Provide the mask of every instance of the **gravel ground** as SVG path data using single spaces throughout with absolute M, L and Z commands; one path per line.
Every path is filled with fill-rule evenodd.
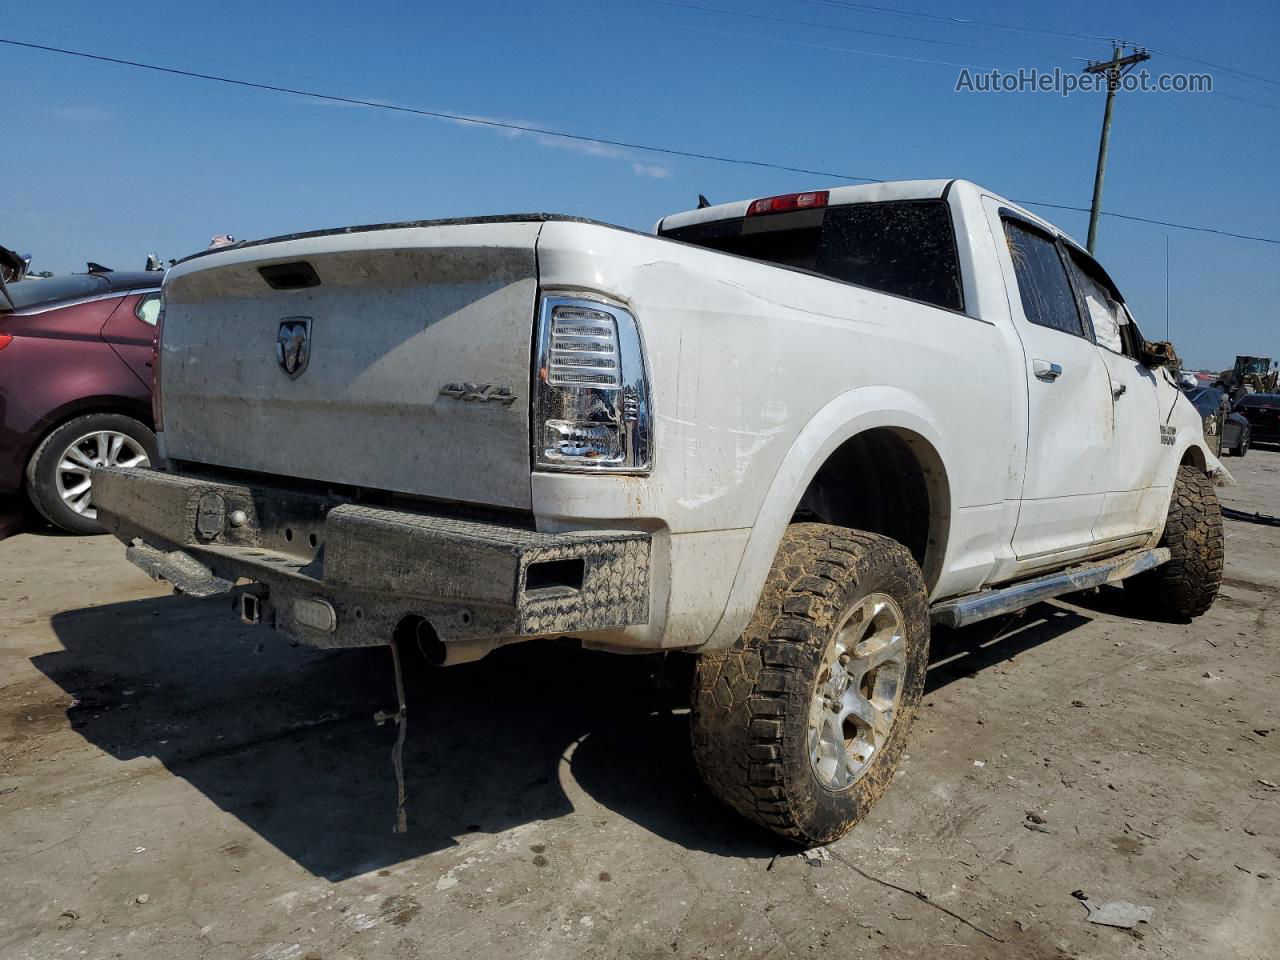
M 388 758 L 395 730 L 373 724 L 373 713 L 394 706 L 388 651 L 311 652 L 234 621 L 224 602 L 174 597 L 129 566 L 116 540 L 26 532 L 0 545 L 0 957 L 252 958 L 290 960 L 354 958 L 805 957 L 814 955 L 947 958 L 1275 957 L 1280 931 L 1280 608 L 1280 527 L 1229 521 L 1227 579 L 1215 608 L 1190 626 L 1159 625 L 1130 618 L 1118 589 L 1033 608 L 1016 617 L 935 635 L 929 688 L 900 777 L 870 817 L 815 864 L 723 811 L 701 788 L 690 761 L 677 677 L 653 678 L 654 663 L 543 644 L 506 648 L 482 662 L 441 672 L 412 671 L 407 760 L 409 833 L 393 834 L 395 786 Z M 1280 451 L 1258 449 L 1228 464 L 1241 483 L 1220 493 L 1234 507 L 1280 514 Z M 1130 931 L 1092 924 L 1073 893 L 1153 907 L 1151 919 Z

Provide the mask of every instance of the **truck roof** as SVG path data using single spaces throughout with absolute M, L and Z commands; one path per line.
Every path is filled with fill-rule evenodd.
M 943 199 L 953 190 L 961 190 L 992 197 L 1000 203 L 1053 232 L 1066 234 L 1061 229 L 1017 204 L 974 183 L 961 179 L 921 179 L 844 186 L 829 188 L 827 206 L 902 200 Z M 655 227 L 657 233 L 714 221 L 744 218 L 751 204 L 762 198 L 750 198 L 671 214 L 659 221 Z
M 589 224 L 635 233 L 640 231 L 588 218 L 544 212 L 521 213 L 455 218 L 427 219 L 359 225 L 305 231 L 239 242 L 226 246 L 199 251 L 177 261 L 178 264 L 235 250 L 308 238 L 398 229 L 493 223 L 530 222 L 571 222 Z M 951 190 L 972 191 L 975 195 L 988 196 L 1051 232 L 1067 235 L 1065 231 L 1013 202 L 969 181 L 958 179 L 929 179 L 896 181 L 829 188 L 828 206 L 898 200 L 945 198 Z M 746 217 L 747 208 L 758 198 L 752 198 L 670 214 L 657 222 L 653 234 L 702 223 Z

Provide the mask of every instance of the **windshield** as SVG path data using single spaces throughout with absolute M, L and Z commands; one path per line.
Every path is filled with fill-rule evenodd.
M 1222 405 L 1223 394 L 1216 389 L 1200 387 L 1188 392 L 1188 398 L 1203 417 L 1216 412 Z
M 5 286 L 15 309 L 19 310 L 106 293 L 110 288 L 108 281 L 101 277 L 84 274 L 77 274 L 47 279 L 30 278 Z M 0 296 L 0 311 L 10 311 L 9 304 Z

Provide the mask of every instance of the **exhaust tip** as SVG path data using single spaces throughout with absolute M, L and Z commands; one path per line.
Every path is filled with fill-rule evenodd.
M 448 660 L 448 652 L 445 644 L 440 639 L 433 626 L 425 618 L 415 614 L 409 614 L 402 618 L 394 629 L 392 638 L 393 642 L 399 645 L 415 644 L 424 658 L 430 665 L 438 667 L 445 665 Z

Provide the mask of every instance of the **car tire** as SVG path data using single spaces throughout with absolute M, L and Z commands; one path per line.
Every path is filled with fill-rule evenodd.
M 1221 510 L 1211 478 L 1194 466 L 1185 465 L 1178 468 L 1164 532 L 1159 545 L 1170 549 L 1171 559 L 1162 565 L 1133 578 L 1125 586 L 1135 594 L 1144 613 L 1154 619 L 1185 622 L 1206 612 L 1214 602 L 1222 579 L 1224 559 L 1224 536 Z
M 822 524 L 792 524 L 785 534 L 751 622 L 732 650 L 699 656 L 693 692 L 692 741 L 696 764 L 711 792 L 741 815 L 787 838 L 806 845 L 829 843 L 843 835 L 868 812 L 891 782 L 923 692 L 930 635 L 927 594 L 920 568 L 904 546 L 886 537 Z
M 92 534 L 104 532 L 92 507 L 91 486 L 80 487 L 89 480 L 89 470 L 94 466 L 108 464 L 144 467 L 157 459 L 156 436 L 144 423 L 125 415 L 110 413 L 93 413 L 76 417 L 55 429 L 39 444 L 28 463 L 26 474 L 28 497 L 38 512 L 53 525 L 71 533 Z

